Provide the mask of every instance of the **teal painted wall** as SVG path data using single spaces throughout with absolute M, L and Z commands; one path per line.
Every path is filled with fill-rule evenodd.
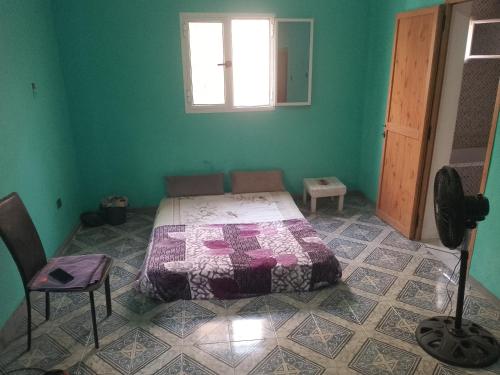
M 443 0 L 370 0 L 370 13 L 368 18 L 369 32 L 367 66 L 364 91 L 365 95 L 363 114 L 363 122 L 361 138 L 361 157 L 359 186 L 366 196 L 375 201 L 377 197 L 383 141 L 382 135 L 385 119 L 386 106 L 394 32 L 396 13 L 441 4 Z
M 500 298 L 500 248 L 498 230 L 498 224 L 500 221 L 500 123 L 500 118 L 497 125 L 496 138 L 496 144 L 494 145 L 485 193 L 485 196 L 489 198 L 490 204 L 490 213 L 485 222 L 479 223 L 476 241 L 471 265 L 470 274 L 497 297 Z
M 263 0 L 169 1 L 159 0 L 122 2 L 118 0 L 55 0 L 54 7 L 62 62 L 77 144 L 79 170 L 82 176 L 85 207 L 92 208 L 104 194 L 117 193 L 128 195 L 133 206 L 156 205 L 164 193 L 162 176 L 169 174 L 183 174 L 241 169 L 284 168 L 286 186 L 296 193 L 301 190 L 302 178 L 309 176 L 337 175 L 352 189 L 358 189 L 359 162 L 359 141 L 361 128 L 367 30 L 363 21 L 368 15 L 367 2 L 347 0 L 318 0 L 311 2 L 300 0 Z M 180 53 L 179 12 L 270 12 L 279 17 L 310 17 L 315 19 L 313 106 L 298 108 L 279 108 L 272 112 L 211 114 L 185 114 L 184 107 L 182 68 Z
M 34 0 L 0 0 L 0 141 L 0 198 L 15 190 L 21 195 L 38 229 L 47 253 L 50 257 L 76 224 L 79 210 L 76 159 L 67 108 L 65 89 L 59 59 L 51 10 L 50 1 Z M 2 241 L 0 243 L 0 328 L 24 297 L 21 281 L 16 267 Z M 60 210 L 55 209 L 58 196 L 62 198 L 63 206 Z M 32 93 L 31 82 L 36 82 L 38 89 L 35 97 Z

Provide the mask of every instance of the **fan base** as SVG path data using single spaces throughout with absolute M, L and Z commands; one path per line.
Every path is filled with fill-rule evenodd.
M 446 316 L 437 316 L 422 321 L 418 326 L 416 332 L 416 338 L 420 346 L 429 354 L 439 360 L 448 364 L 461 367 L 475 368 L 486 367 L 496 362 L 500 355 L 500 350 L 497 342 L 494 336 L 489 332 L 478 325 L 468 320 L 463 319 L 462 324 L 460 329 L 455 329 L 455 318 Z

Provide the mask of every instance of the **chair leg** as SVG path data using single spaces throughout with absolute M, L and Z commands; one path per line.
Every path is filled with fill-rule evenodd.
M 105 294 L 106 300 L 107 316 L 109 317 L 112 313 L 111 291 L 110 288 L 110 276 L 108 275 L 105 280 Z
M 47 322 L 50 318 L 50 296 L 49 292 L 45 292 L 45 314 L 46 320 Z
M 96 315 L 94 297 L 93 291 L 90 291 L 89 293 L 91 309 L 91 313 L 93 330 L 94 340 L 96 350 L 97 349 L 99 348 L 98 336 L 97 327 Z
M 32 321 L 31 308 L 30 295 L 28 291 L 26 294 L 27 315 L 27 351 L 31 351 L 31 338 L 32 340 L 31 329 Z

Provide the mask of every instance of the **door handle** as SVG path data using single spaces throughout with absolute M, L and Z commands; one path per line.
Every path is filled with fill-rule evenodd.
M 224 67 L 228 68 L 232 67 L 232 61 L 228 60 L 229 61 L 226 61 L 223 63 L 216 64 L 219 66 L 226 66 Z

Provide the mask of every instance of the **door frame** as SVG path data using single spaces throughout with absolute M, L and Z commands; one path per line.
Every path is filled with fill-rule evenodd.
M 483 168 L 480 187 L 479 191 L 480 195 L 485 193 L 488 176 L 495 139 L 500 110 L 500 79 L 499 81 L 494 110 L 492 118 L 492 123 L 490 129 Z M 477 235 L 477 227 L 472 232 L 469 240 L 468 247 L 469 256 L 468 259 L 468 266 L 470 264 L 474 250 L 475 243 Z
M 384 164 L 386 149 L 386 125 L 388 122 L 388 117 L 393 85 L 394 61 L 398 34 L 397 29 L 400 19 L 422 14 L 427 14 L 430 9 L 438 8 L 438 19 L 436 27 L 436 36 L 432 43 L 433 53 L 435 57 L 431 67 L 429 83 L 429 94 L 427 100 L 427 110 L 425 115 L 424 126 L 427 130 L 427 133 L 424 132 L 420 160 L 420 167 L 416 177 L 417 185 L 415 194 L 416 206 L 414 203 L 413 215 L 411 219 L 410 231 L 408 234 L 409 239 L 414 240 L 421 234 L 421 227 L 419 233 L 418 228 L 422 226 L 426 192 L 422 197 L 423 190 L 427 190 L 424 182 L 428 180 L 430 172 L 430 162 L 432 159 L 432 148 L 429 157 L 429 145 L 434 142 L 439 102 L 436 90 L 441 91 L 444 72 L 444 64 L 442 60 L 446 58 L 447 34 L 445 39 L 443 34 L 449 33 L 449 20 L 447 24 L 446 10 L 449 6 L 451 13 L 451 5 L 449 4 L 418 9 L 413 11 L 398 13 L 396 16 L 396 28 L 394 33 L 388 91 L 384 123 L 384 129 L 383 134 L 384 138 L 379 178 L 376 210 L 376 214 L 400 231 L 399 225 L 378 210 L 382 189 L 382 178 L 384 170 Z M 443 41 L 445 41 L 444 48 L 442 48 Z M 444 27 L 448 25 L 447 31 Z M 430 159 L 429 163 L 426 159 Z

